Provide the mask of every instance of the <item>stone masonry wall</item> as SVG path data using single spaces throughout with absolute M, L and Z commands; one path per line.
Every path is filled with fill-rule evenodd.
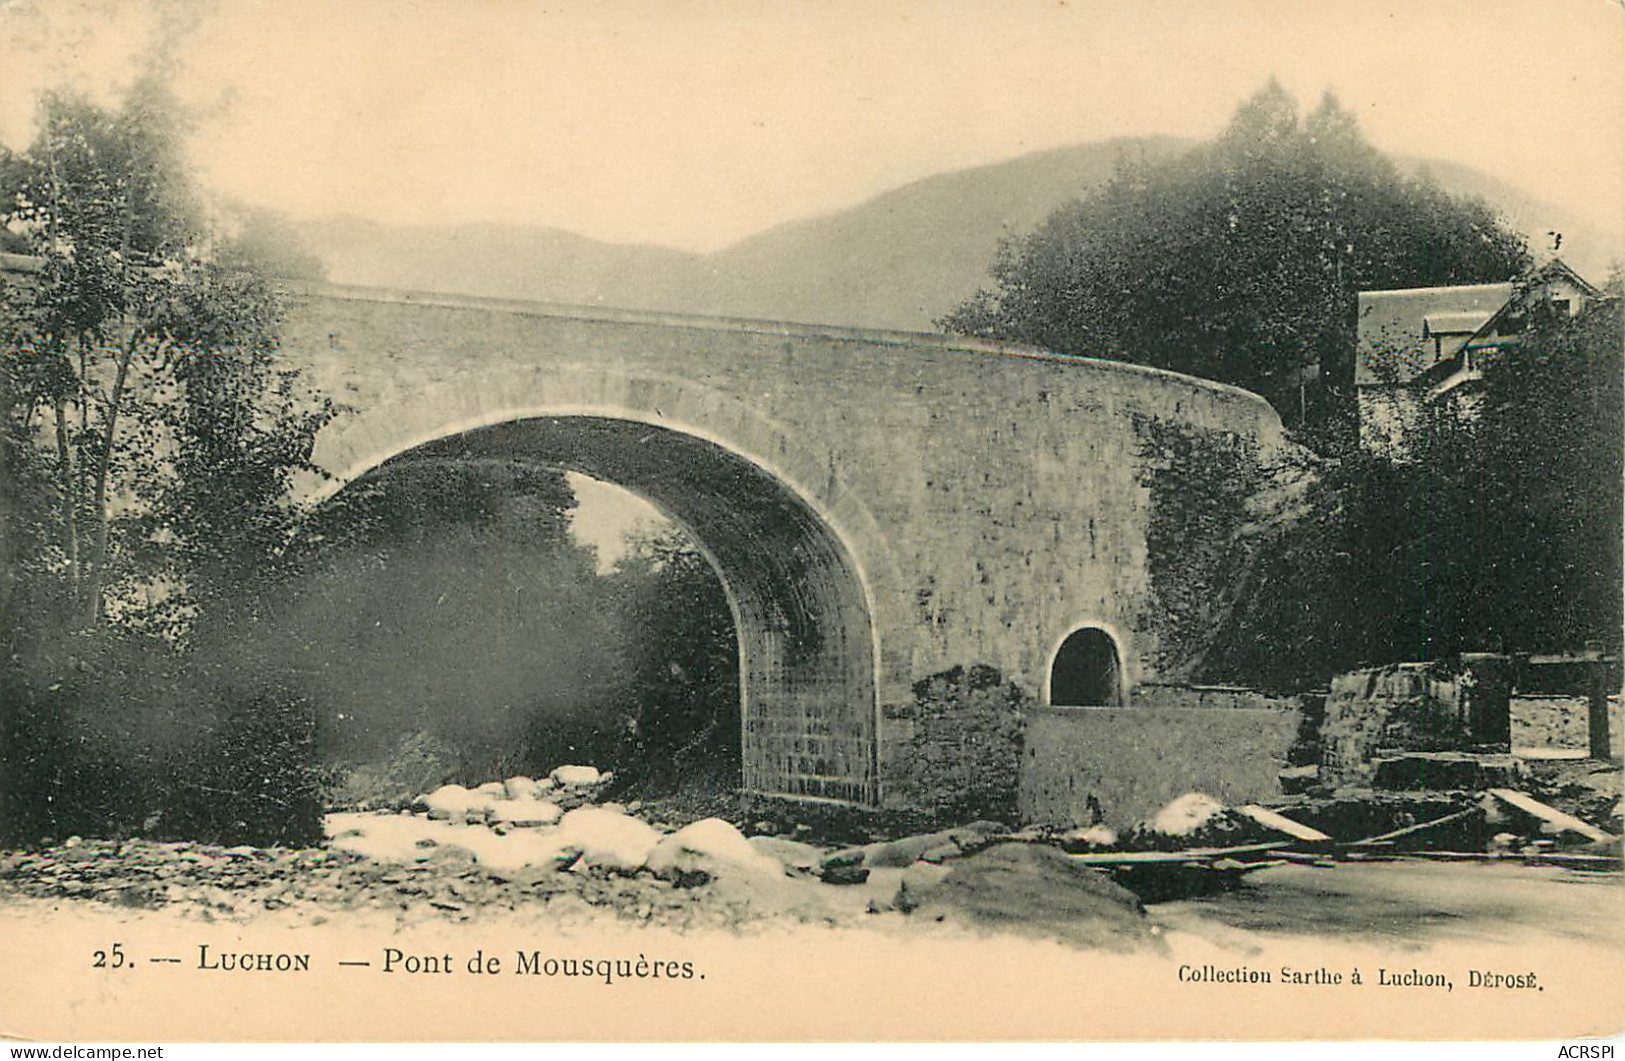
M 1337 675 L 1332 681 L 1321 731 L 1323 751 L 1320 780 L 1333 784 L 1368 784 L 1372 776 L 1371 758 L 1382 750 L 1434 751 L 1467 750 L 1473 743 L 1463 708 L 1463 685 L 1459 675 L 1436 664 L 1402 663 Z
M 886 722 L 887 709 L 909 705 L 913 681 L 954 667 L 986 662 L 1035 695 L 1042 688 L 1052 649 L 1069 630 L 1088 622 L 1119 630 L 1126 683 L 1157 679 L 1148 661 L 1159 658 L 1146 567 L 1147 489 L 1138 482 L 1136 417 L 1152 417 L 1257 440 L 1264 459 L 1280 439 L 1280 422 L 1262 399 L 1238 390 L 1155 370 L 945 337 L 736 321 L 719 321 L 464 298 L 316 287 L 296 291 L 283 345 L 349 412 L 318 441 L 317 459 L 339 478 L 319 488 L 326 491 L 406 449 L 478 426 L 542 416 L 617 416 L 712 440 L 771 473 L 823 520 L 850 555 L 874 629 L 876 757 L 883 767 L 907 752 Z
M 1278 772 L 1288 765 L 1288 755 L 1298 735 L 1301 715 L 1288 701 L 1269 707 L 1222 707 L 1156 706 L 1049 708 L 1033 710 L 1027 716 L 1018 803 L 1023 821 L 1083 825 L 1100 821 L 1119 829 L 1146 818 L 1176 797 L 1196 790 L 1232 805 L 1279 796 Z

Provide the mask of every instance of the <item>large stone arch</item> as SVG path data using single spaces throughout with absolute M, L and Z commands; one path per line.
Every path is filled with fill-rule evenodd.
M 333 474 L 306 492 L 319 501 L 376 467 L 413 460 L 513 459 L 577 472 L 624 487 L 650 501 L 690 531 L 717 570 L 732 607 L 739 642 L 744 784 L 749 791 L 874 804 L 878 801 L 878 719 L 880 652 L 874 616 L 872 569 L 886 567 L 883 544 L 868 514 L 826 461 L 822 467 L 783 431 L 740 403 L 686 382 L 654 377 L 630 378 L 590 371 L 484 374 L 464 385 L 438 387 L 344 417 L 323 435 L 314 459 Z

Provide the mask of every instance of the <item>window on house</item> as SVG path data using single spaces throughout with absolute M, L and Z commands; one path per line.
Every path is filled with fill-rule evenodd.
M 1561 316 L 1569 316 L 1572 312 L 1572 304 L 1570 299 L 1563 297 L 1554 296 L 1551 300 L 1551 306 L 1554 312 Z
M 1051 666 L 1050 683 L 1050 704 L 1054 706 L 1121 706 L 1121 667 L 1115 642 L 1107 632 L 1097 627 L 1085 627 L 1074 631 L 1062 643 Z

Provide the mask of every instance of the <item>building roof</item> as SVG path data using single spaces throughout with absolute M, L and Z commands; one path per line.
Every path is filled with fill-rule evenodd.
M 1601 297 L 1602 292 L 1576 273 L 1560 258 L 1554 258 L 1532 272 L 1522 285 L 1525 291 L 1538 287 L 1548 290 L 1555 281 L 1566 281 L 1573 285 L 1585 301 Z M 1516 338 L 1506 338 L 1501 335 L 1503 325 L 1509 317 L 1527 307 L 1527 298 L 1510 299 L 1482 323 L 1463 345 L 1478 348 L 1496 347 L 1517 342 Z
M 1440 336 L 1469 335 L 1477 332 L 1493 314 L 1482 310 L 1471 310 L 1436 313 L 1425 315 L 1423 337 Z
M 1362 292 L 1358 296 L 1359 311 L 1355 360 L 1355 384 L 1404 383 L 1425 371 L 1437 361 L 1449 358 L 1513 296 L 1514 283 L 1504 283 Z
M 7 272 L 33 273 L 40 272 L 43 267 L 43 259 L 32 256 L 0 252 L 0 271 Z

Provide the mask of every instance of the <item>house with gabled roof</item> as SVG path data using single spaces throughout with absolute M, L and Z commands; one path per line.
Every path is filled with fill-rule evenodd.
M 1401 458 L 1407 450 L 1406 438 L 1429 405 L 1444 402 L 1463 415 L 1473 415 L 1477 409 L 1485 361 L 1519 342 L 1530 311 L 1542 303 L 1565 315 L 1575 315 L 1602 293 L 1557 258 L 1520 279 L 1499 283 L 1359 292 L 1354 372 L 1361 445 L 1369 450 Z

